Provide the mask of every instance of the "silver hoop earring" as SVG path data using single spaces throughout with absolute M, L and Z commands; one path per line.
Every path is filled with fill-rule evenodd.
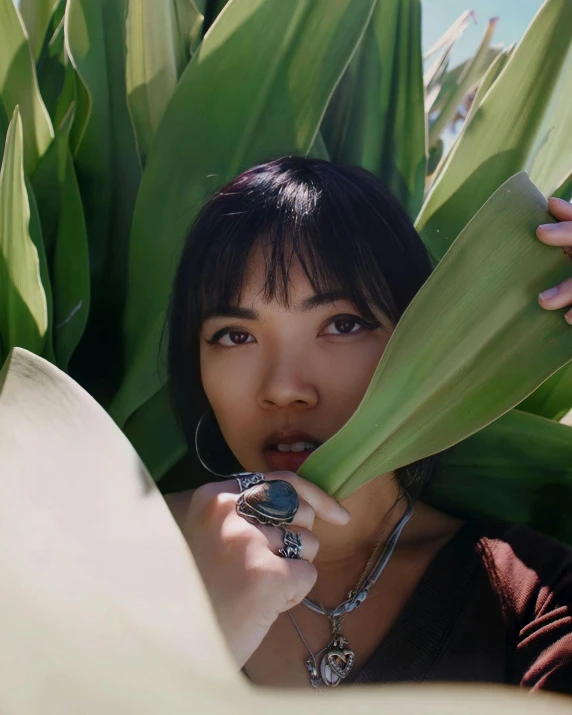
M 195 451 L 200 462 L 206 470 L 217 477 L 228 478 L 242 472 L 242 468 L 225 441 L 213 411 L 209 408 L 199 419 L 195 432 Z

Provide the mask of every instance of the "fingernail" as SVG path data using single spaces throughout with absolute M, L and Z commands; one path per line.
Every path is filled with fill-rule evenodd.
M 557 294 L 558 292 L 558 287 L 554 287 L 550 289 L 540 293 L 539 296 L 542 300 L 550 300 L 554 298 Z
M 538 227 L 541 228 L 550 231 L 554 229 L 558 226 L 558 223 L 551 223 L 547 224 L 543 224 Z
M 346 523 L 350 520 L 351 516 L 349 512 L 345 508 L 340 506 L 340 510 L 345 518 L 346 519 Z

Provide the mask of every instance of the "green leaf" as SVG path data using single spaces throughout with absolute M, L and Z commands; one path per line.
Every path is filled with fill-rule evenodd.
M 48 262 L 52 278 L 54 308 L 53 335 L 55 354 L 58 366 L 67 371 L 70 358 L 77 346 L 85 328 L 89 309 L 89 265 L 87 236 L 82 204 L 69 147 L 69 135 L 74 116 L 72 107 L 61 127 L 57 131 L 54 141 L 42 159 L 33 178 L 33 186 L 41 217 Z
M 16 107 L 7 133 L 3 160 L 0 175 L 0 357 L 3 361 L 14 346 L 19 346 L 39 354 L 43 351 L 48 324 L 46 297 L 40 277 L 40 268 L 37 250 L 30 236 L 30 208 L 25 184 L 23 154 L 23 128 L 18 106 Z
M 125 322 L 127 374 L 110 411 L 120 425 L 161 386 L 158 370 L 159 347 L 176 263 L 189 224 L 208 195 L 251 165 L 288 153 L 306 154 L 314 142 L 327 102 L 362 36 L 374 6 L 374 0 L 358 3 L 342 0 L 332 4 L 329 0 L 292 0 L 286 3 L 269 3 L 264 0 L 231 0 L 205 37 L 180 80 L 152 143 L 135 211 L 130 249 L 130 289 Z M 257 38 L 256 52 L 252 51 L 252 36 Z
M 551 195 L 563 199 L 567 201 L 572 201 L 572 170 L 567 177 L 562 181 L 558 187 Z
M 505 68 L 464 127 L 460 136 L 426 199 L 416 224 L 435 258 L 441 257 L 470 218 L 499 186 L 512 175 L 525 169 L 546 196 L 552 193 L 569 170 L 572 153 L 572 133 L 568 130 L 572 120 L 572 36 L 568 29 L 572 24 L 572 4 L 567 0 L 547 0 L 532 23 L 521 43 L 511 56 Z
M 326 160 L 327 161 L 331 160 L 326 146 L 321 132 L 317 132 L 315 140 L 307 155 L 309 157 Z
M 59 0 L 19 0 L 19 9 L 26 28 L 32 53 L 35 59 L 39 57 L 46 33 L 48 29 L 52 15 L 54 6 Z
M 5 140 L 9 125 L 9 119 L 3 104 L 3 103 L 0 97 L 0 153 L 3 153 L 5 144 Z
M 45 152 L 53 137 L 52 125 L 39 91 L 35 67 L 21 18 L 13 0 L 0 0 L 0 96 L 6 112 L 10 116 L 19 105 L 24 135 L 24 158 L 26 174 L 31 175 L 35 169 L 40 156 Z
M 180 76 L 190 60 L 191 33 L 197 34 L 201 27 L 196 21 L 200 16 L 192 0 L 129 0 L 126 27 L 127 58 L 126 63 L 128 103 L 136 132 L 140 157 L 144 165 L 151 142 Z
M 426 128 L 425 123 L 423 73 L 421 51 L 421 0 L 385 0 L 377 4 L 363 39 L 329 104 L 321 129 L 331 160 L 335 162 L 360 166 L 371 171 L 383 179 L 412 217 L 416 216 L 423 200 L 426 168 Z
M 139 455 L 155 481 L 157 481 L 183 457 L 187 451 L 187 444 L 173 412 L 166 387 L 163 387 L 131 416 L 124 428 L 124 432 Z
M 523 172 L 507 181 L 472 219 L 409 306 L 391 338 L 361 404 L 345 426 L 311 455 L 298 472 L 338 498 L 345 496 L 370 479 L 443 450 L 473 434 L 519 403 L 547 378 L 572 359 L 572 332 L 563 319 L 563 311 L 545 311 L 538 305 L 537 296 L 544 285 L 554 285 L 570 275 L 570 262 L 560 249 L 543 244 L 534 235 L 538 224 L 554 220 L 547 211 L 547 201 Z
M 480 45 L 475 55 L 459 75 L 458 79 L 451 87 L 441 110 L 437 116 L 430 122 L 429 127 L 428 143 L 429 147 L 435 146 L 442 132 L 452 119 L 456 112 L 459 105 L 468 91 L 483 77 L 491 62 L 489 54 L 490 43 L 498 18 L 492 18 L 489 22 Z
M 44 343 L 41 356 L 55 364 L 55 359 L 52 334 L 53 328 L 53 300 L 50 275 L 48 268 L 43 236 L 42 226 L 40 220 L 39 212 L 36 200 L 30 180 L 25 176 L 25 182 L 27 193 L 30 212 L 29 229 L 29 234 L 37 252 L 39 264 L 39 277 L 45 294 L 47 313 L 47 329 L 45 334 Z
M 445 454 L 437 471 L 423 492 L 423 500 L 438 508 L 461 517 L 490 516 L 524 524 L 541 532 L 572 544 L 572 523 L 570 516 L 572 505 L 572 429 L 566 425 L 513 409 L 488 426 L 457 445 Z
M 91 278 L 91 309 L 85 337 L 76 356 L 81 364 L 82 383 L 105 405 L 117 388 L 122 371 L 121 322 L 126 298 L 129 237 L 133 211 L 140 181 L 141 173 L 134 132 L 127 106 L 125 73 L 125 0 L 68 0 L 65 25 L 66 43 L 71 60 L 79 79 L 76 83 L 76 118 L 71 138 L 75 164 L 88 232 Z M 83 378 L 94 374 L 92 364 L 98 364 L 97 385 L 88 384 Z
M 65 0 L 57 0 L 52 13 L 44 40 L 36 65 L 38 78 L 41 94 L 53 124 L 57 128 L 74 100 L 73 69 L 66 54 L 65 47 L 64 16 L 66 4 Z

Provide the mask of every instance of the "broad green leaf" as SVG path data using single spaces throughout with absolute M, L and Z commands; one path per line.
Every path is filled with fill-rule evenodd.
M 40 156 L 45 152 L 53 137 L 53 131 L 50 119 L 40 94 L 36 74 L 35 66 L 21 18 L 13 0 L 0 0 L 0 97 L 8 116 L 12 115 L 16 106 L 19 106 L 24 135 L 24 158 L 26 174 L 31 175 L 35 169 Z
M 137 152 L 134 132 L 127 106 L 125 72 L 125 0 L 68 0 L 65 25 L 66 45 L 73 65 L 78 75 L 76 83 L 76 118 L 71 138 L 75 164 L 88 233 L 91 277 L 91 305 L 88 323 L 78 359 L 93 376 L 91 365 L 98 364 L 98 388 L 92 388 L 104 405 L 117 387 L 122 370 L 121 341 L 121 320 L 126 297 L 129 236 L 133 210 L 141 176 L 141 168 Z
M 512 175 L 525 169 L 546 197 L 550 195 L 569 171 L 572 152 L 572 134 L 569 130 L 572 118 L 572 33 L 562 30 L 572 26 L 572 3 L 567 0 L 547 0 L 532 23 L 522 41 L 511 56 L 503 71 L 464 127 L 460 136 L 427 197 L 415 224 L 435 257 L 440 258 L 470 218 L 499 186 Z
M 299 473 L 337 497 L 344 497 L 369 479 L 441 451 L 473 434 L 518 404 L 540 384 L 572 359 L 572 331 L 563 318 L 563 311 L 544 311 L 536 299 L 544 285 L 554 285 L 571 274 L 570 262 L 560 249 L 541 243 L 534 234 L 539 224 L 554 220 L 547 211 L 547 201 L 523 172 L 504 183 L 469 223 L 406 310 L 390 340 L 362 402 L 346 425 L 310 456 Z
M 30 235 L 30 210 L 24 175 L 23 128 L 18 106 L 15 108 L 7 134 L 0 177 L 0 360 L 4 360 L 12 347 L 19 346 L 39 354 L 43 351 L 48 324 L 46 296 L 41 282 L 38 253 Z
M 196 19 L 199 13 L 192 0 L 130 0 L 127 13 L 126 30 L 127 57 L 126 62 L 128 105 L 136 132 L 140 157 L 144 164 L 153 137 L 177 83 L 190 58 L 191 30 L 197 34 Z
M 69 361 L 84 331 L 89 311 L 89 265 L 87 236 L 82 204 L 69 147 L 69 135 L 74 116 L 72 108 L 59 129 L 52 144 L 42 159 L 33 178 L 33 186 L 41 217 L 48 262 L 51 274 L 54 309 L 53 338 L 56 360 L 59 367 L 67 371 Z
M 292 0 L 286 3 L 269 3 L 264 0 L 231 0 L 205 37 L 180 80 L 153 141 L 137 200 L 130 246 L 130 288 L 125 322 L 127 373 L 111 412 L 120 425 L 162 385 L 158 372 L 159 347 L 175 268 L 185 233 L 203 202 L 217 187 L 254 164 L 288 153 L 306 154 L 314 142 L 327 102 L 362 36 L 374 6 L 374 0 L 359 3 L 343 0 L 332 4 L 329 0 Z M 251 37 L 257 37 L 255 49 Z
M 54 7 L 58 0 L 19 0 L 18 4 L 20 12 L 26 28 L 32 53 L 35 59 L 39 57 L 47 30 L 48 30 Z
M 457 80 L 451 87 L 441 110 L 437 116 L 429 123 L 428 136 L 428 143 L 429 147 L 435 146 L 445 127 L 449 124 L 456 112 L 459 105 L 469 90 L 482 78 L 489 66 L 491 61 L 489 57 L 490 43 L 498 18 L 492 18 L 489 22 L 480 45 L 475 55 L 460 74 Z
M 420 0 L 384 0 L 377 4 L 362 41 L 328 106 L 321 130 L 329 154 L 333 162 L 362 166 L 382 178 L 412 217 L 416 216 L 423 200 L 426 168 L 426 134 L 421 46 L 421 11 Z
M 490 425 L 455 446 L 444 455 L 437 471 L 423 492 L 423 500 L 438 508 L 462 517 L 489 516 L 525 524 L 541 532 L 572 544 L 572 522 L 570 515 L 572 508 L 572 429 L 563 424 L 517 410 L 511 410 Z

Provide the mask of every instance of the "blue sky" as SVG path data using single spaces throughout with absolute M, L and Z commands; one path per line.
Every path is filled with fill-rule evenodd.
M 500 20 L 496 27 L 492 42 L 506 45 L 520 40 L 529 24 L 543 3 L 542 0 L 422 0 L 423 18 L 423 49 L 427 50 L 465 10 L 474 10 L 477 17 L 477 24 L 471 23 L 453 50 L 450 66 L 454 66 L 473 54 L 479 43 L 489 18 L 497 16 Z

